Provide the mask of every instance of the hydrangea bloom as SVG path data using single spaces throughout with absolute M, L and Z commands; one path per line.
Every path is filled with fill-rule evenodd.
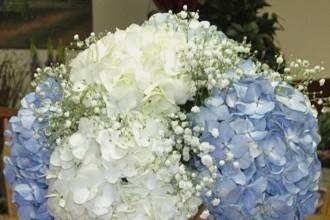
M 51 212 L 55 219 L 136 219 L 154 219 L 167 220 L 174 219 L 183 220 L 190 216 L 195 215 L 201 202 L 199 198 L 191 195 L 186 197 L 182 200 L 181 195 L 173 184 L 174 176 L 178 174 L 180 167 L 180 156 L 168 154 L 172 151 L 173 141 L 165 136 L 169 133 L 161 120 L 145 117 L 141 115 L 131 113 L 128 117 L 121 119 L 126 122 L 121 127 L 117 121 L 110 128 L 96 118 L 92 119 L 81 118 L 78 131 L 71 136 L 60 146 L 56 148 L 50 159 L 50 169 L 48 175 L 50 187 L 49 191 L 50 197 L 48 205 Z M 164 164 L 167 159 L 170 163 Z M 187 190 L 191 190 L 192 184 Z
M 71 79 L 74 88 L 78 90 L 84 88 L 84 82 L 100 84 L 106 88 L 110 95 L 107 101 L 107 107 L 110 114 L 124 113 L 133 110 L 142 108 L 145 112 L 167 113 L 179 110 L 175 104 L 183 104 L 193 96 L 195 89 L 189 75 L 184 75 L 180 69 L 178 52 L 187 45 L 185 32 L 170 28 L 165 28 L 166 24 L 159 26 L 148 24 L 142 26 L 134 25 L 129 26 L 126 30 L 118 30 L 113 34 L 110 33 L 81 53 L 71 62 Z
M 317 130 L 317 121 L 306 104 L 306 100 L 304 96 L 292 87 L 282 82 L 272 83 L 264 77 L 253 76 L 236 82 L 226 89 L 220 90 L 215 89 L 210 97 L 206 100 L 205 105 L 200 108 L 200 112 L 191 116 L 194 124 L 205 128 L 200 138 L 202 142 L 206 142 L 214 146 L 214 151 L 210 153 L 214 163 L 217 167 L 217 175 L 215 182 L 210 187 L 206 187 L 203 196 L 204 201 L 211 214 L 217 219 L 239 220 L 244 219 L 258 219 L 262 220 L 279 219 L 301 219 L 314 212 L 318 199 L 318 180 L 320 176 L 320 164 L 316 155 L 316 147 L 320 140 Z M 197 157 L 193 161 L 199 171 L 200 179 L 211 175 L 202 160 Z M 215 202 L 218 198 L 221 202 Z
M 77 47 L 84 45 L 88 47 L 69 62 L 69 68 L 64 65 L 37 70 L 35 82 L 41 82 L 33 93 L 24 98 L 18 116 L 10 119 L 10 131 L 12 156 L 6 159 L 5 175 L 12 186 L 20 218 L 26 220 L 38 219 L 127 220 L 155 219 L 164 220 L 186 220 L 195 215 L 203 200 L 207 209 L 201 215 L 205 220 L 210 212 L 215 219 L 241 220 L 250 219 L 259 220 L 280 219 L 293 220 L 300 219 L 313 211 L 318 197 L 317 190 L 320 168 L 315 152 L 319 140 L 316 123 L 311 105 L 305 97 L 290 86 L 280 81 L 281 76 L 260 63 L 245 59 L 249 54 L 250 46 L 230 40 L 207 21 L 198 21 L 198 13 L 185 11 L 178 13 L 156 14 L 142 25 L 131 25 L 127 29 L 109 33 L 98 40 L 94 33 L 82 42 L 76 35 Z M 206 102 L 203 107 L 193 106 Z M 190 107 L 193 113 L 185 114 Z
M 48 169 L 50 153 L 46 139 L 45 128 L 47 128 L 51 104 L 60 100 L 61 96 L 60 87 L 53 78 L 49 78 L 37 86 L 37 92 L 31 93 L 22 100 L 22 107 L 19 111 L 17 116 L 10 118 L 8 135 L 12 138 L 10 143 L 11 153 L 10 157 L 5 158 L 6 167 L 4 173 L 13 190 L 13 200 L 18 207 L 18 214 L 21 220 L 33 220 L 31 219 L 43 220 L 52 219 L 48 212 L 46 195 L 48 187 L 46 180 L 46 173 Z

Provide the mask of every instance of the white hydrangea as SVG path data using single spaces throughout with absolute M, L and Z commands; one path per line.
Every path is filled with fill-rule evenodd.
M 162 220 L 179 219 L 185 219 L 189 216 L 195 215 L 201 202 L 194 194 L 192 184 L 186 181 L 181 181 L 182 189 L 178 191 L 173 184 L 174 177 L 180 172 L 180 156 L 172 154 L 173 141 L 166 136 L 169 132 L 165 123 L 161 120 L 143 116 L 138 113 L 132 113 L 120 118 L 120 122 L 112 121 L 110 127 L 96 119 L 82 118 L 79 123 L 79 129 L 59 146 L 55 150 L 51 156 L 48 176 L 49 184 L 49 202 L 48 206 L 52 215 L 57 219 L 100 219 L 137 220 L 158 219 Z
M 189 75 L 183 74 L 180 68 L 177 52 L 186 46 L 187 42 L 185 32 L 150 25 L 139 26 L 137 25 L 131 25 L 125 30 L 118 30 L 113 34 L 110 33 L 81 53 L 71 62 L 71 74 L 70 78 L 76 90 L 82 90 L 86 84 L 100 84 L 104 86 L 110 95 L 107 100 L 108 111 L 110 115 L 128 112 L 131 110 L 140 109 L 147 112 L 157 110 L 156 113 L 163 112 L 167 113 L 178 110 L 177 105 L 183 104 L 193 97 L 195 89 Z

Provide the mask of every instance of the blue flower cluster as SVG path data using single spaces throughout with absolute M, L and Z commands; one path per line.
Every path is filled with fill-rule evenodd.
M 5 159 L 6 166 L 4 170 L 4 173 L 13 190 L 13 202 L 17 205 L 19 218 L 22 220 L 46 220 L 53 219 L 48 212 L 46 195 L 47 191 L 46 173 L 49 165 L 50 152 L 46 138 L 45 129 L 48 127 L 50 108 L 53 103 L 61 99 L 61 89 L 58 83 L 53 78 L 49 78 L 37 86 L 36 92 L 28 94 L 21 102 L 22 106 L 18 113 L 17 117 L 11 117 L 9 124 L 9 129 L 6 133 L 11 139 L 10 145 L 11 151 L 11 156 Z
M 217 168 L 217 176 L 209 194 L 204 193 L 203 198 L 205 204 L 215 219 L 228 220 L 244 220 L 248 219 L 259 220 L 295 220 L 302 219 L 314 211 L 319 197 L 318 192 L 318 180 L 320 176 L 320 163 L 316 154 L 316 148 L 321 139 L 318 134 L 317 121 L 307 104 L 304 96 L 297 90 L 283 82 L 272 83 L 264 77 L 252 77 L 237 81 L 224 90 L 214 90 L 212 94 L 205 102 L 198 113 L 192 113 L 191 118 L 193 125 L 203 126 L 204 130 L 200 138 L 202 142 L 207 142 L 215 147 L 214 151 L 210 153 Z M 202 163 L 200 158 L 196 157 L 192 161 L 197 168 L 201 179 L 210 175 L 209 171 Z M 211 203 L 217 198 L 221 198 L 219 204 Z M 214 135 L 214 130 L 219 131 L 219 135 Z

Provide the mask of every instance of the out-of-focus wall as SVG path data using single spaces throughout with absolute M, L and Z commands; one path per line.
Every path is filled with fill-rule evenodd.
M 294 58 L 305 58 L 310 60 L 315 64 L 323 64 L 326 68 L 325 75 L 330 79 L 330 0 L 270 0 L 272 7 L 267 10 L 278 13 L 277 14 L 281 17 L 280 20 L 285 30 L 278 32 L 277 41 L 287 57 L 288 57 L 292 54 Z
M 153 6 L 152 0 L 93 0 L 93 28 L 95 32 L 101 32 L 105 30 L 109 31 L 113 31 L 117 28 L 123 29 L 133 23 L 141 24 L 146 19 L 148 14 Z
M 267 9 L 268 11 L 275 12 L 281 17 L 281 22 L 285 30 L 278 33 L 277 39 L 280 46 L 283 50 L 286 56 L 290 57 L 291 53 L 295 57 L 308 59 L 317 64 L 323 64 L 327 69 L 325 75 L 330 78 L 330 0 L 270 0 L 272 7 Z M 142 23 L 145 19 L 148 13 L 153 7 L 152 0 L 93 0 L 94 31 L 97 32 L 105 30 L 114 31 L 115 27 L 124 28 L 133 23 Z

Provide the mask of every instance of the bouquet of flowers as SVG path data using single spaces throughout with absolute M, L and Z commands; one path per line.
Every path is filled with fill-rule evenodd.
M 320 140 L 318 133 L 316 113 L 305 92 L 308 82 L 297 85 L 294 77 L 300 70 L 308 75 L 322 70 L 320 66 L 310 67 L 309 61 L 299 60 L 291 63 L 283 75 L 254 59 L 250 52 L 250 45 L 231 40 L 206 21 L 198 21 L 198 13 L 187 11 L 186 7 L 179 13 L 156 14 L 142 25 L 131 25 L 127 29 L 105 34 L 99 38 L 93 34 L 84 41 L 75 36 L 77 45 L 86 48 L 66 65 L 60 65 L 37 70 L 35 78 L 35 92 L 26 95 L 17 116 L 10 119 L 10 129 L 6 132 L 11 138 L 11 156 L 5 159 L 5 174 L 13 190 L 13 201 L 17 206 L 20 219 L 25 220 L 113 219 L 118 220 L 185 220 L 193 217 L 201 210 L 200 218 L 221 220 L 260 219 L 298 220 L 314 212 L 319 196 L 317 192 L 320 173 L 320 164 L 316 154 L 316 148 Z M 283 59 L 278 55 L 277 61 L 281 66 Z

